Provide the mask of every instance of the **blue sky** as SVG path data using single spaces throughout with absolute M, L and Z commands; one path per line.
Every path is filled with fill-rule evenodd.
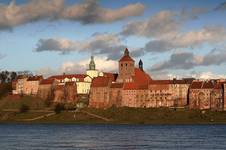
M 74 73 L 83 72 L 86 68 L 90 56 L 94 55 L 97 61 L 97 69 L 105 71 L 117 71 L 117 62 L 125 47 L 128 47 L 136 61 L 142 59 L 144 63 L 144 68 L 153 78 L 188 77 L 192 76 L 205 78 L 212 77 L 220 78 L 226 76 L 225 67 L 226 69 L 226 3 L 222 0 L 198 0 L 194 1 L 182 0 L 146 0 L 142 1 L 136 0 L 97 1 L 93 0 L 84 1 L 64 0 L 42 0 L 38 1 L 18 0 L 14 2 L 7 0 L 0 0 L 0 70 L 14 70 L 16 71 L 29 70 L 35 73 L 47 75 L 54 74 L 59 74 L 63 72 Z

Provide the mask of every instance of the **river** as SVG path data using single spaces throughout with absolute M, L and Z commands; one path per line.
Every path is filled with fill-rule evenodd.
M 0 124 L 0 149 L 5 150 L 12 150 L 16 149 L 21 150 L 27 149 L 28 150 L 34 150 L 38 149 L 43 150 L 59 150 L 88 149 L 109 150 L 114 149 L 118 150 L 123 149 L 129 150 L 138 149 L 184 149 L 226 149 L 226 125 L 71 125 L 57 124 L 59 125 L 51 124 Z

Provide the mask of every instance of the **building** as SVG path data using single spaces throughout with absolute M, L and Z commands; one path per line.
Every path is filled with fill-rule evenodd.
M 224 110 L 224 82 L 220 82 L 212 80 L 208 80 L 210 81 L 193 81 L 189 89 L 189 108 L 192 109 L 197 109 L 204 110 L 202 109 L 220 110 L 218 111 Z
M 24 94 L 29 95 L 31 95 L 36 96 L 38 91 L 40 82 L 43 80 L 43 76 L 31 76 L 29 77 L 28 77 L 24 85 Z
M 173 107 L 174 105 L 174 101 L 172 97 L 173 95 L 171 85 L 171 80 L 152 80 L 149 85 L 149 102 L 150 100 L 148 107 L 156 107 L 154 108 L 163 107 Z
M 171 99 L 172 99 L 174 103 L 174 107 L 184 107 L 188 105 L 188 93 L 190 85 L 192 82 L 192 80 L 188 80 L 184 79 L 180 80 L 174 79 L 172 80 L 171 80 L 170 84 L 170 88 L 171 94 L 172 92 Z
M 162 107 L 184 107 L 188 105 L 188 93 L 190 84 L 192 80 L 188 79 L 176 80 L 178 79 L 170 80 L 154 80 L 145 72 L 143 68 L 143 63 L 141 59 L 138 64 L 138 69 L 135 65 L 135 61 L 131 57 L 127 48 L 124 51 L 124 55 L 120 59 L 118 63 L 119 71 L 118 69 L 119 74 L 118 74 L 117 78 L 111 76 L 114 74 L 104 75 L 101 77 L 94 78 L 91 87 L 91 92 L 89 104 L 90 107 L 103 108 L 114 106 L 121 107 L 132 107 L 147 108 L 151 107 L 155 108 Z
M 89 104 L 89 107 L 103 108 L 112 107 L 110 106 L 124 107 L 122 106 L 131 107 L 146 107 L 146 101 L 148 98 L 148 87 L 150 80 L 152 80 L 150 76 L 143 70 L 143 64 L 141 60 L 140 60 L 139 64 L 139 68 L 135 68 L 135 61 L 130 57 L 128 49 L 126 48 L 122 57 L 119 61 L 119 74 L 108 73 L 104 73 L 103 77 L 100 76 L 95 78 L 92 82 L 91 89 Z
M 78 95 L 79 94 L 89 94 L 90 90 L 90 86 L 92 81 L 92 78 L 90 76 L 83 74 L 65 74 L 61 75 L 55 75 L 48 78 L 49 79 L 54 79 L 59 82 L 60 85 L 63 85 L 67 83 L 68 82 L 74 82 L 76 83 L 77 91 L 76 89 Z
M 56 85 L 54 89 L 53 102 L 58 103 L 71 103 L 75 104 L 77 101 L 77 91 L 76 82 L 67 82 L 64 84 L 60 84 Z
M 14 87 L 12 92 L 13 94 L 17 94 L 21 95 L 25 94 L 25 88 L 26 86 L 25 85 L 28 78 L 29 77 L 24 75 L 20 75 L 18 76 L 17 77 L 15 81 L 13 81 L 14 86 L 13 84 L 13 88 Z
M 136 75 L 135 74 L 135 70 L 134 72 L 135 67 L 134 64 L 135 66 L 135 61 L 130 57 L 128 49 L 126 48 L 124 52 L 124 54 L 122 58 L 120 59 L 118 64 L 119 68 L 119 75 L 117 79 L 117 82 L 132 82 L 132 76 Z
M 54 79 L 43 79 L 40 83 L 39 88 L 37 94 L 37 96 L 43 99 L 43 100 L 47 100 L 52 101 L 54 97 L 54 90 L 55 88 L 58 83 L 59 82 Z
M 12 84 L 13 91 L 12 92 L 13 94 L 26 95 L 32 95 L 36 96 L 38 91 L 39 85 L 39 84 L 43 78 L 42 76 L 30 76 L 24 75 L 21 75 L 17 76 L 16 80 L 13 81 Z
M 112 80 L 111 78 L 102 76 L 98 76 L 100 77 L 95 77 L 92 82 L 91 87 L 90 97 L 89 102 L 89 107 L 101 108 L 105 108 L 110 107 L 110 89 L 111 84 Z

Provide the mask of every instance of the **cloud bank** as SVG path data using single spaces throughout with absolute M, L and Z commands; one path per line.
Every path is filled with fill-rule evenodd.
M 158 71 L 174 69 L 182 69 L 186 70 L 187 69 L 191 69 L 198 66 L 205 66 L 216 65 L 220 65 L 226 63 L 226 52 L 222 50 L 213 50 L 207 54 L 203 56 L 196 55 L 191 52 L 183 52 L 175 53 L 171 54 L 170 59 L 153 65 L 151 69 L 153 71 Z
M 77 4 L 73 4 L 69 6 L 65 4 L 64 0 L 32 0 L 24 4 L 17 5 L 15 0 L 12 0 L 9 5 L 0 4 L 0 29 L 10 29 L 16 26 L 32 22 L 46 19 L 50 21 L 59 20 L 65 20 L 76 21 L 85 24 L 104 23 L 108 23 L 124 19 L 133 16 L 138 16 L 143 14 L 145 8 L 143 4 L 139 3 L 130 4 L 126 6 L 116 9 L 105 8 L 101 7 L 97 0 L 87 0 L 81 3 Z

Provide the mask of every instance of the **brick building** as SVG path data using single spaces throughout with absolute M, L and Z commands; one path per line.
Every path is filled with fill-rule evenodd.
M 203 109 L 220 110 L 224 110 L 224 82 L 214 81 L 215 80 L 212 80 L 208 81 L 193 81 L 190 87 L 189 92 L 189 108 L 192 109 Z
M 56 86 L 58 83 L 59 82 L 54 79 L 45 79 L 41 81 L 39 87 L 37 94 L 37 96 L 45 100 L 47 100 L 52 101 L 54 96 L 54 90 Z

